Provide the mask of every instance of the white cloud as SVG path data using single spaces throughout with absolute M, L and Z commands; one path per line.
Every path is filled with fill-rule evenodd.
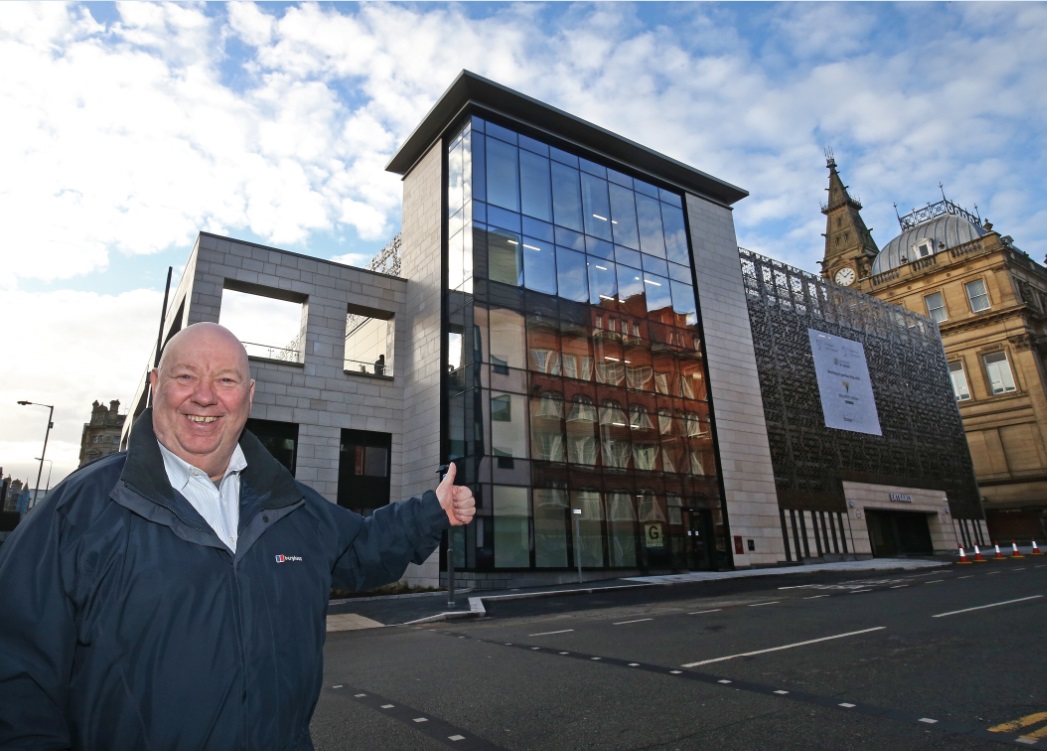
M 18 406 L 19 399 L 54 406 L 54 426 L 48 442 L 47 457 L 53 460 L 53 477 L 56 482 L 77 467 L 82 427 L 90 419 L 92 403 L 120 400 L 125 411 L 140 380 L 150 366 L 148 359 L 156 340 L 163 296 L 153 291 L 135 290 L 111 296 L 80 292 L 58 291 L 41 294 L 13 291 L 0 295 L 0 320 L 6 321 L 4 329 L 5 362 L 4 377 L 0 383 L 0 423 L 5 427 L 0 459 L 5 471 L 19 477 L 31 473 L 34 484 L 40 455 L 47 423 L 47 408 Z

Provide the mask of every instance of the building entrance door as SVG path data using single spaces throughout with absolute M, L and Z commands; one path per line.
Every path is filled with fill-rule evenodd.
M 717 570 L 716 559 L 715 533 L 712 513 L 710 509 L 694 508 L 683 508 L 685 519 L 685 528 L 687 536 L 687 551 L 688 569 L 693 570 Z
M 874 557 L 887 557 L 899 555 L 933 555 L 933 546 L 931 539 L 927 514 L 915 512 L 901 512 L 866 509 L 866 518 Z

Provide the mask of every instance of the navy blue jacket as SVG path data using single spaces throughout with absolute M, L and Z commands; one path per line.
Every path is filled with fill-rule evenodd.
M 422 563 L 436 547 L 449 522 L 434 493 L 381 508 L 366 519 L 332 503 L 294 479 L 247 430 L 239 440 L 248 463 L 241 475 L 240 524 L 236 554 L 232 554 L 184 497 L 170 488 L 148 411 L 135 423 L 128 452 L 106 457 L 72 474 L 26 517 L 0 549 L 0 749 L 79 749 L 85 751 L 284 751 L 313 749 L 308 726 L 320 691 L 328 598 L 331 587 L 363 590 L 399 579 L 409 562 Z

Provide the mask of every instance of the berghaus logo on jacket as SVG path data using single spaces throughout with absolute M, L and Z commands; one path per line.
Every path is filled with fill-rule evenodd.
M 279 564 L 287 562 L 300 562 L 304 559 L 300 556 L 290 555 L 277 554 L 275 557 L 275 561 Z

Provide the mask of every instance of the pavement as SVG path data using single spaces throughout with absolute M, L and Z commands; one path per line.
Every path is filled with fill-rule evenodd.
M 399 625 L 413 625 L 464 618 L 473 618 L 485 615 L 487 602 L 568 594 L 587 594 L 601 589 L 629 588 L 776 575 L 796 575 L 826 571 L 863 572 L 913 570 L 948 567 L 958 564 L 958 555 L 927 558 L 882 558 L 728 571 L 704 571 L 674 574 L 616 578 L 580 583 L 516 589 L 484 590 L 457 590 L 451 607 L 446 591 L 331 600 L 328 618 L 328 632 L 375 628 Z M 1021 551 L 1026 554 L 1032 553 L 1030 548 Z M 995 551 L 986 555 L 990 560 Z M 1005 557 L 1011 558 L 1009 549 Z

